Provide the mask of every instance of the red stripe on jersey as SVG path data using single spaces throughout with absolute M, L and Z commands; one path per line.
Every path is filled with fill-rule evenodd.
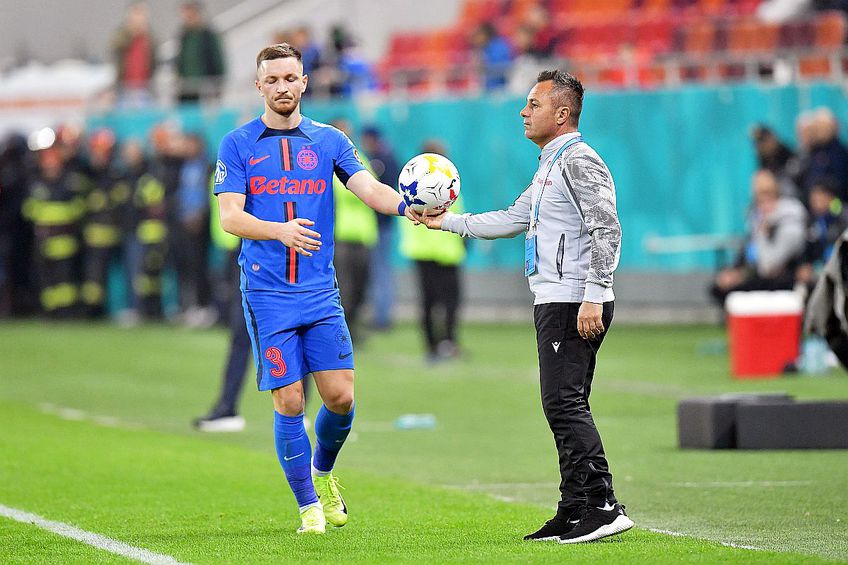
M 297 269 L 298 255 L 294 248 L 288 248 L 289 257 L 287 278 L 289 283 L 295 284 L 297 281 Z M 295 211 L 294 202 L 286 202 L 286 217 L 289 222 L 295 218 Z
M 281 138 L 281 163 L 283 171 L 291 171 L 293 168 L 293 164 L 291 150 L 290 140 L 287 138 Z

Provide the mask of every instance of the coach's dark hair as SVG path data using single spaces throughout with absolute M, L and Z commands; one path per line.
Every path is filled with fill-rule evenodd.
M 548 81 L 553 81 L 553 95 L 557 97 L 560 105 L 567 106 L 570 110 L 570 119 L 572 127 L 577 127 L 582 109 L 583 98 L 584 94 L 584 88 L 579 79 L 567 72 L 554 69 L 541 71 L 537 78 L 537 83 Z
M 256 60 L 257 70 L 263 61 L 265 61 L 292 57 L 297 59 L 297 61 L 302 62 L 302 54 L 297 48 L 287 43 L 278 44 L 269 46 L 261 50 L 257 56 Z

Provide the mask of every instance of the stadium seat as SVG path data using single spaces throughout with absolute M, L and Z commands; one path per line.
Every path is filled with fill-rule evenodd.
M 780 29 L 777 25 L 761 22 L 754 19 L 745 18 L 736 20 L 730 20 L 727 35 L 727 51 L 738 54 L 772 52 L 778 43 Z
M 708 20 L 698 20 L 690 25 L 682 27 L 684 35 L 683 44 L 683 50 L 686 54 L 693 55 L 701 55 L 709 53 L 714 50 L 715 30 L 714 24 Z
M 667 80 L 667 70 L 664 65 L 656 64 L 641 66 L 638 70 L 638 83 L 643 88 L 650 88 L 663 85 Z
M 634 42 L 638 49 L 647 49 L 655 53 L 667 53 L 672 51 L 674 46 L 674 26 L 671 20 L 665 17 L 647 17 L 636 22 Z
M 810 79 L 828 77 L 832 72 L 830 59 L 826 56 L 806 56 L 799 59 L 798 67 L 800 76 L 805 79 Z
M 835 11 L 822 14 L 817 20 L 815 24 L 815 47 L 834 49 L 840 48 L 844 45 L 846 37 L 846 19 L 844 13 Z
M 780 29 L 778 45 L 780 49 L 788 49 L 809 47 L 813 44 L 815 37 L 815 31 L 812 23 L 808 20 L 801 20 L 803 21 L 789 22 L 782 25 Z

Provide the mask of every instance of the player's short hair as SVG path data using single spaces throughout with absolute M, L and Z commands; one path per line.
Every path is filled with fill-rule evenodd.
M 584 88 L 580 80 L 570 73 L 556 69 L 541 71 L 537 78 L 537 83 L 552 81 L 553 85 L 552 94 L 558 98 L 558 103 L 563 106 L 567 106 L 570 110 L 570 118 L 572 126 L 577 127 L 582 109 L 583 98 L 584 94 Z
M 302 64 L 302 55 L 299 49 L 287 43 L 282 43 L 266 47 L 259 52 L 256 59 L 257 70 L 262 62 L 272 60 L 292 57 Z

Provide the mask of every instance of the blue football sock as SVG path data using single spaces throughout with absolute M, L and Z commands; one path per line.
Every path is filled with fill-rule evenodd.
M 349 414 L 341 415 L 331 412 L 323 404 L 318 413 L 315 423 L 315 430 L 317 441 L 314 457 L 312 464 L 316 471 L 326 473 L 332 470 L 338 454 L 350 432 L 354 415 L 355 408 L 353 405 Z
M 304 426 L 304 415 L 292 416 L 285 416 L 275 411 L 275 419 L 274 432 L 277 455 L 288 482 L 301 509 L 318 501 L 313 485 L 310 471 L 311 445 Z

